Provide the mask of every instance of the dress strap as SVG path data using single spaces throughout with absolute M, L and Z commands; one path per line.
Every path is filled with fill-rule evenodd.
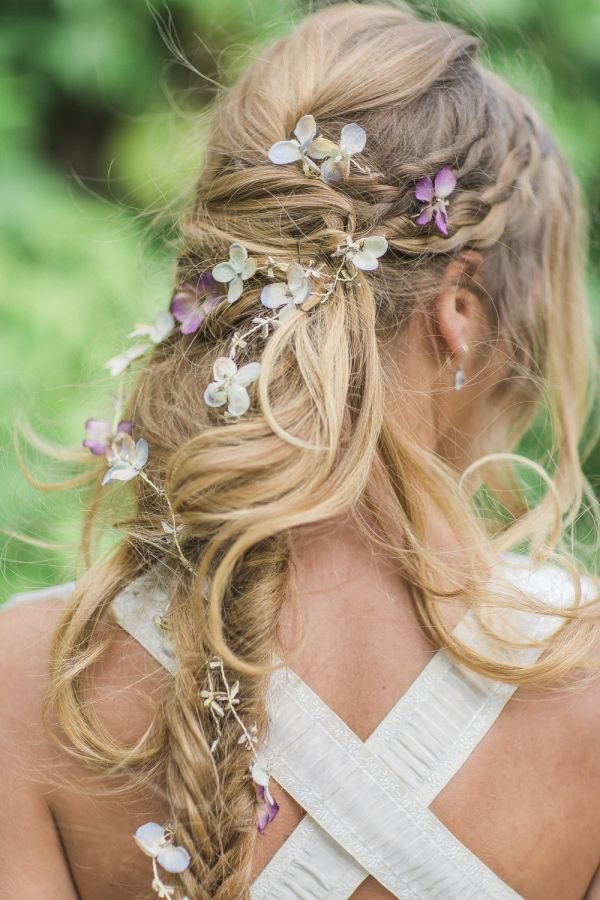
M 155 572 L 151 570 L 130 583 L 116 596 L 111 605 L 113 615 L 118 624 L 136 640 L 171 674 L 175 673 L 176 663 L 164 638 L 164 634 L 156 624 L 156 619 L 164 612 L 169 600 L 168 593 L 160 586 Z
M 517 894 L 500 880 L 490 869 L 455 838 L 438 819 L 399 782 L 396 776 L 292 670 L 283 670 L 272 677 L 273 693 L 270 708 L 274 711 L 266 752 L 272 775 L 300 804 L 314 820 L 353 860 L 337 858 L 335 845 L 324 840 L 312 845 L 312 853 L 318 852 L 318 868 L 314 855 L 300 883 L 318 873 L 321 890 L 288 896 L 329 897 L 330 869 L 321 864 L 321 854 L 325 854 L 327 863 L 337 861 L 334 877 L 345 885 L 343 896 L 351 896 L 346 885 L 353 882 L 360 884 L 369 872 L 395 896 L 405 898 L 462 898 L 472 900 L 518 898 Z M 269 896 L 261 889 L 260 876 L 253 888 L 253 898 Z M 278 881 L 277 896 L 284 898 Z

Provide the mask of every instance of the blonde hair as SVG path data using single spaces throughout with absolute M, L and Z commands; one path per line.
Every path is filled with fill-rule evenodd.
M 178 840 L 192 853 L 192 865 L 181 877 L 181 890 L 196 899 L 249 897 L 249 875 L 256 830 L 254 789 L 247 777 L 248 755 L 235 728 L 225 730 L 217 753 L 211 755 L 212 721 L 200 698 L 208 655 L 217 654 L 241 682 L 239 715 L 257 723 L 260 741 L 266 734 L 266 693 L 273 651 L 282 652 L 277 627 L 287 588 L 293 530 L 351 516 L 359 523 L 369 518 L 369 541 L 398 562 L 414 593 L 416 614 L 434 644 L 483 675 L 520 684 L 551 682 L 581 664 L 597 628 L 576 604 L 566 617 L 577 622 L 561 630 L 538 662 L 522 668 L 477 654 L 454 636 L 440 613 L 440 603 L 455 595 L 427 544 L 425 496 L 433 499 L 464 549 L 468 575 L 460 598 L 475 608 L 502 601 L 485 586 L 492 559 L 509 547 L 526 546 L 538 558 L 558 551 L 561 527 L 573 525 L 583 500 L 592 505 L 577 451 L 589 408 L 593 352 L 582 282 L 586 252 L 584 211 L 577 182 L 529 101 L 477 62 L 478 40 L 447 23 L 420 21 L 408 8 L 343 4 L 310 15 L 290 34 L 266 50 L 218 104 L 203 171 L 192 206 L 183 221 L 177 284 L 188 281 L 226 257 L 230 242 L 241 241 L 253 255 L 327 262 L 346 234 L 385 233 L 391 247 L 376 275 L 337 285 L 330 301 L 278 328 L 265 346 L 254 412 L 225 426 L 201 400 L 215 357 L 226 352 L 230 337 L 256 314 L 259 289 L 248 289 L 235 305 L 221 304 L 191 339 L 178 333 L 156 349 L 132 391 L 128 414 L 151 447 L 148 471 L 154 483 L 164 484 L 195 571 L 190 574 L 164 542 L 165 503 L 139 478 L 132 488 L 132 505 L 119 523 L 127 535 L 108 559 L 90 566 L 70 600 L 53 642 L 48 708 L 55 709 L 72 753 L 107 768 L 125 762 L 145 778 L 149 760 L 162 772 Z M 429 310 L 447 262 L 465 249 L 479 251 L 494 341 L 509 347 L 510 372 L 496 390 L 494 412 L 507 426 L 503 445 L 495 431 L 485 469 L 487 489 L 512 493 L 511 516 L 493 526 L 473 509 L 471 493 L 448 466 L 386 412 L 386 348 L 413 316 Z M 158 562 L 169 571 L 173 635 L 179 664 L 172 693 L 158 712 L 153 733 L 134 749 L 123 746 L 107 732 L 86 700 L 92 666 L 110 642 L 104 617 L 116 592 Z M 334 139 L 345 122 L 359 122 L 369 135 L 364 161 L 385 179 L 355 173 L 342 187 L 303 176 L 300 166 L 275 166 L 266 159 L 267 147 L 290 134 L 298 118 L 313 113 L 323 134 Z M 533 510 L 524 503 L 511 450 L 542 407 L 551 418 L 553 470 L 546 477 L 547 493 Z M 414 183 L 449 164 L 458 175 L 448 237 L 414 225 Z M 101 491 L 98 483 L 83 536 L 88 558 Z M 506 603 L 548 611 L 529 597 L 506 597 Z

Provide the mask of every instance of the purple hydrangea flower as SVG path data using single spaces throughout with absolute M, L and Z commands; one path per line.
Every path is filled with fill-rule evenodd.
M 415 220 L 417 225 L 424 225 L 429 223 L 433 217 L 435 225 L 439 232 L 446 236 L 448 235 L 447 218 L 446 208 L 449 204 L 448 198 L 456 186 L 456 178 L 450 167 L 446 166 L 437 172 L 433 181 L 430 176 L 426 176 L 418 181 L 415 187 L 415 197 L 419 201 L 427 204 Z
M 216 308 L 222 298 L 217 283 L 210 272 L 205 272 L 200 275 L 195 285 L 188 283 L 183 284 L 174 295 L 171 302 L 170 311 L 173 316 L 180 324 L 182 333 L 188 335 L 196 332 L 206 316 Z
M 279 810 L 279 806 L 268 790 L 266 786 L 255 784 L 256 793 L 259 803 L 257 817 L 257 827 L 259 832 L 263 833 L 267 827 L 277 814 Z
M 265 758 L 262 752 L 258 752 L 254 762 L 250 768 L 251 774 L 255 787 L 257 798 L 259 802 L 257 816 L 257 825 L 259 833 L 263 833 L 267 826 L 275 817 L 279 810 L 279 806 L 271 794 L 269 788 L 269 775 Z
M 87 448 L 95 455 L 101 456 L 107 454 L 111 448 L 116 437 L 120 434 L 131 434 L 133 423 L 130 421 L 124 420 L 118 423 L 115 433 L 112 424 L 104 420 L 96 420 L 91 418 L 86 421 L 85 427 L 87 438 L 82 442 L 83 446 Z

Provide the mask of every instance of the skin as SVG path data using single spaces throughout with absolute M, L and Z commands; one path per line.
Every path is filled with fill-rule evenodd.
M 56 748 L 40 722 L 41 701 L 48 683 L 48 646 L 65 598 L 58 596 L 8 610 L 0 616 L 0 721 L 0 800 L 0 895 L 7 900 L 35 896 L 37 900 L 123 900 L 150 896 L 151 864 L 133 843 L 131 835 L 142 821 L 166 822 L 168 809 L 158 790 L 146 790 L 126 799 L 99 793 L 91 772 Z M 520 688 L 484 739 L 432 805 L 432 811 L 465 844 L 526 900 L 600 900 L 600 817 L 600 682 L 589 682 L 570 694 Z M 340 522 L 325 536 L 301 532 L 294 541 L 291 585 L 282 620 L 283 641 L 293 647 L 302 626 L 308 636 L 292 667 L 364 741 L 432 657 L 433 649 L 412 612 L 410 592 L 399 571 L 369 548 L 350 522 Z M 478 259 L 473 257 L 449 264 L 433 314 L 435 347 L 423 320 L 412 323 L 395 358 L 394 376 L 415 386 L 415 410 L 398 409 L 426 447 L 442 452 L 461 469 L 481 451 L 482 432 L 489 424 L 490 393 L 503 370 L 502 347 L 483 351 L 487 325 L 475 283 Z M 152 721 L 152 705 L 168 688 L 170 677 L 130 636 L 115 626 L 115 640 L 96 668 L 95 710 L 114 735 L 125 742 L 138 740 Z M 272 788 L 280 807 L 279 815 L 257 841 L 253 864 L 254 878 L 301 820 L 303 810 L 276 783 Z M 449 582 L 461 583 L 461 559 L 446 526 L 431 509 L 429 542 L 448 572 Z M 369 877 L 353 896 L 359 900 L 375 900 L 393 896 Z M 462 361 L 468 381 L 460 395 L 452 390 L 452 375 Z M 452 626 L 465 612 L 458 602 L 442 608 Z

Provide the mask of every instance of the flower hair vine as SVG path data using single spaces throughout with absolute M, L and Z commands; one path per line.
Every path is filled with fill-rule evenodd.
M 226 352 L 213 363 L 212 380 L 201 394 L 206 405 L 215 410 L 225 407 L 223 421 L 238 420 L 251 408 L 250 388 L 260 379 L 261 363 L 255 359 L 239 365 L 238 354 L 247 349 L 253 337 L 267 339 L 276 328 L 284 327 L 299 314 L 306 314 L 332 297 L 338 285 L 355 281 L 363 273 L 373 272 L 388 249 L 388 241 L 381 233 L 361 236 L 346 234 L 333 252 L 323 253 L 321 260 L 299 258 L 292 260 L 253 256 L 240 240 L 229 245 L 228 256 L 194 278 L 181 284 L 173 294 L 169 309 L 160 311 L 151 324 L 139 324 L 127 335 L 133 344 L 104 364 L 114 379 L 123 375 L 131 365 L 172 336 L 177 328 L 182 336 L 193 336 L 221 306 L 237 303 L 249 287 L 260 287 L 259 306 L 246 329 L 233 332 Z M 151 479 L 146 470 L 150 450 L 145 437 L 136 435 L 135 423 L 122 416 L 121 388 L 115 396 L 115 408 L 112 420 L 89 418 L 86 423 L 83 444 L 95 457 L 104 458 L 107 467 L 101 481 L 102 486 L 141 478 L 165 505 L 168 516 L 161 522 L 163 534 L 187 571 L 195 572 L 182 547 L 186 528 L 179 522 L 165 488 Z M 361 174 L 380 177 L 356 160 L 366 145 L 366 132 L 355 122 L 343 126 L 338 144 L 319 135 L 313 115 L 304 115 L 295 126 L 293 138 L 276 142 L 268 151 L 270 161 L 280 166 L 300 161 L 305 174 L 330 183 L 346 181 L 353 167 Z M 239 714 L 239 681 L 229 684 L 222 659 L 212 655 L 206 663 L 206 684 L 199 690 L 201 703 L 210 713 L 216 732 L 209 748 L 212 755 L 218 751 L 225 719 L 232 718 L 240 730 L 238 742 L 250 752 L 249 774 L 255 787 L 257 802 L 257 830 L 262 833 L 280 809 L 269 789 L 269 771 L 264 754 L 257 747 L 257 723 L 247 726 Z M 153 875 L 152 888 L 159 898 L 175 898 L 176 888 L 163 882 L 158 867 L 177 875 L 188 869 L 191 859 L 186 849 L 176 845 L 174 828 L 149 822 L 137 829 L 134 840 L 143 852 L 152 858 Z M 441 234 L 448 236 L 448 198 L 456 186 L 455 174 L 447 165 L 433 177 L 426 175 L 415 184 L 414 197 L 422 206 L 413 219 L 421 227 L 432 222 Z M 154 621 L 169 655 L 174 654 L 167 607 Z
M 278 141 L 271 146 L 268 152 L 268 159 L 276 165 L 284 165 L 301 161 L 304 175 L 320 177 L 324 182 L 335 182 L 348 179 L 352 165 L 361 174 L 376 177 L 382 177 L 381 173 L 374 173 L 366 166 L 360 164 L 354 157 L 363 151 L 366 143 L 366 131 L 357 123 L 350 123 L 343 126 L 338 143 L 317 135 L 317 126 L 313 115 L 303 115 L 294 127 L 294 138 Z
M 263 833 L 268 825 L 277 815 L 279 808 L 269 789 L 270 775 L 264 754 L 255 748 L 258 741 L 256 722 L 247 728 L 236 709 L 239 704 L 239 681 L 230 686 L 225 671 L 223 661 L 218 657 L 212 657 L 207 661 L 208 687 L 200 692 L 205 707 L 209 709 L 214 721 L 217 734 L 210 747 L 211 754 L 216 752 L 222 733 L 222 722 L 229 714 L 234 718 L 241 731 L 237 744 L 244 746 L 252 755 L 252 761 L 249 765 L 249 773 L 254 785 L 258 802 L 257 819 L 257 826 L 259 833 Z

